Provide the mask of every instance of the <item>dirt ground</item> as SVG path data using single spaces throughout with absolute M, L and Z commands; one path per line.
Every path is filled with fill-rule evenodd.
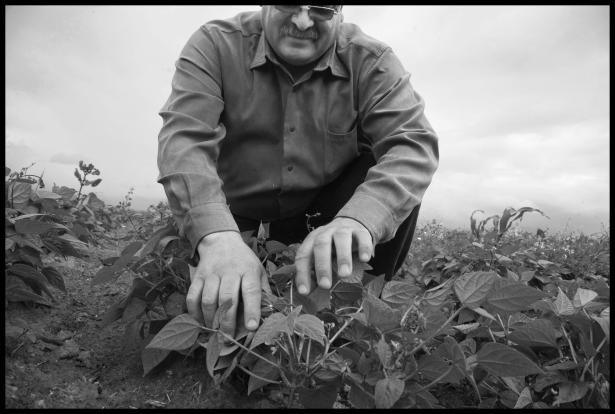
M 63 274 L 67 293 L 51 288 L 57 302 L 54 308 L 26 306 L 18 303 L 9 303 L 5 310 L 5 408 L 275 408 L 280 406 L 274 395 L 255 392 L 249 398 L 241 384 L 226 384 L 219 388 L 214 386 L 206 371 L 204 362 L 174 354 L 144 378 L 137 346 L 124 347 L 124 325 L 118 321 L 104 328 L 101 327 L 102 316 L 108 307 L 127 294 L 133 277 L 126 273 L 113 283 L 90 287 L 91 279 L 101 265 L 99 259 L 119 255 L 122 245 L 115 249 L 93 249 L 89 259 L 61 258 L 45 258 L 46 262 L 53 265 Z

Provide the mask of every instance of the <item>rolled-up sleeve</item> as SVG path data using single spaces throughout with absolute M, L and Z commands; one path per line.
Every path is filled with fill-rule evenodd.
M 420 203 L 438 165 L 439 156 L 437 136 L 424 114 L 424 101 L 410 84 L 410 75 L 406 72 L 401 63 L 389 48 L 359 77 L 359 127 L 363 136 L 370 142 L 377 163 L 369 170 L 365 180 L 357 189 L 349 201 L 338 213 L 338 217 L 351 217 L 366 226 L 372 235 L 375 244 L 385 242 L 393 238 L 398 227 L 410 214 L 414 207 Z
M 216 166 L 220 150 L 221 141 L 225 138 L 226 130 L 219 120 L 224 107 L 221 89 L 221 70 L 218 54 L 210 33 L 204 28 L 200 28 L 191 37 L 181 52 L 172 81 L 172 88 L 170 96 L 159 113 L 163 120 L 163 125 L 158 137 L 158 155 L 157 160 L 159 171 L 158 182 L 163 185 L 171 210 L 180 230 L 180 234 L 188 239 L 194 252 L 201 238 L 210 233 L 229 230 L 239 231 L 228 207 Z

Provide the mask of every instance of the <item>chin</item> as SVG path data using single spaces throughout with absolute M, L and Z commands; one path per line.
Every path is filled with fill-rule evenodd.
M 283 53 L 281 57 L 288 63 L 297 66 L 307 65 L 315 60 L 313 54 L 297 53 Z

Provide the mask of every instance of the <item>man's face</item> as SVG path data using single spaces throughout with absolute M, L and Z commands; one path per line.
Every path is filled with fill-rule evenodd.
M 301 8 L 297 13 L 290 13 L 276 9 L 275 6 L 262 6 L 262 22 L 265 37 L 279 58 L 294 66 L 302 66 L 313 62 L 320 58 L 329 47 L 334 43 L 338 28 L 342 20 L 341 13 L 335 14 L 331 20 L 320 21 L 311 17 L 306 8 Z

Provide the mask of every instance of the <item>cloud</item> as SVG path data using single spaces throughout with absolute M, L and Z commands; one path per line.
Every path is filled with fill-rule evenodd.
M 77 165 L 79 160 L 83 160 L 86 158 L 81 155 L 73 153 L 56 153 L 50 157 L 49 161 L 54 163 L 63 164 L 73 165 Z

